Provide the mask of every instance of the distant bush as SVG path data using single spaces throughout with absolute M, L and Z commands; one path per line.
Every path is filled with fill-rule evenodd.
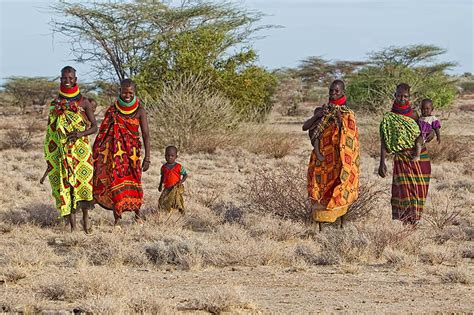
M 465 82 L 461 82 L 457 85 L 461 88 L 463 94 L 474 94 L 474 81 L 463 81 Z
M 12 96 L 13 100 L 13 105 L 18 106 L 22 114 L 25 113 L 27 108 L 36 105 L 45 105 L 55 94 L 58 88 L 58 83 L 51 79 L 44 77 L 9 77 L 3 85 L 4 91 Z
M 296 116 L 300 114 L 300 105 L 303 101 L 303 97 L 301 81 L 296 78 L 288 78 L 290 79 L 281 80 L 276 90 L 275 96 L 277 100 L 276 106 L 276 111 L 285 116 Z

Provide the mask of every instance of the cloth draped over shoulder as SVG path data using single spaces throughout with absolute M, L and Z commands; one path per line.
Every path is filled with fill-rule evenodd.
M 141 182 L 142 171 L 140 162 L 141 146 L 139 135 L 140 122 L 136 115 L 129 116 L 123 115 L 119 112 L 115 105 L 109 107 L 106 113 L 93 146 L 94 168 L 94 177 L 93 181 L 94 187 L 94 197 L 97 203 L 106 209 L 113 210 L 120 217 L 124 211 L 138 211 L 142 205 L 143 199 L 143 192 Z
M 93 200 L 92 185 L 93 172 L 92 153 L 88 136 L 79 138 L 74 142 L 68 141 L 67 135 L 72 132 L 81 132 L 86 129 L 87 123 L 78 101 L 70 101 L 61 98 L 57 98 L 51 103 L 48 120 L 48 124 L 44 146 L 44 152 L 49 172 L 48 174 L 53 196 L 56 202 L 56 207 L 62 217 L 70 214 L 72 210 L 77 208 L 79 202 L 89 202 Z
M 431 173 L 431 165 L 429 155 L 425 147 L 423 147 L 421 153 L 419 161 L 413 161 L 412 156 L 416 138 L 420 135 L 420 129 L 415 120 L 402 114 L 398 114 L 393 112 L 389 112 L 384 114 L 380 127 L 380 134 L 385 144 L 387 152 L 394 154 L 393 172 L 391 196 L 392 215 L 392 219 L 407 222 L 414 223 L 420 220 L 428 192 Z
M 345 106 L 336 106 L 331 115 L 337 115 L 340 120 L 340 128 L 334 116 L 322 118 L 320 137 L 320 150 L 325 158 L 323 161 L 319 161 L 314 151 L 312 151 L 308 168 L 307 179 L 307 191 L 313 207 L 313 219 L 318 222 L 333 222 L 339 217 L 345 214 L 352 203 L 358 198 L 359 182 L 360 150 L 359 152 L 359 136 L 354 112 Z
M 380 134 L 384 141 L 387 152 L 390 153 L 400 152 L 414 147 L 416 138 L 420 135 L 420 130 L 418 125 L 415 120 L 407 116 L 390 112 L 384 114 L 380 127 Z

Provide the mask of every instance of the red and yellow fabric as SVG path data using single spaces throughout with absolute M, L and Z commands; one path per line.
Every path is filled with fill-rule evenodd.
M 141 182 L 142 171 L 140 162 L 141 146 L 139 135 L 139 119 L 134 116 L 126 116 L 121 114 L 114 104 L 107 111 L 104 118 L 93 146 L 94 168 L 94 197 L 97 203 L 106 209 L 113 210 L 119 217 L 125 211 L 136 211 L 140 209 L 143 201 L 143 192 Z
M 391 201 L 392 209 L 392 219 L 407 222 L 414 223 L 420 220 L 428 192 L 431 173 L 431 165 L 429 156 L 425 147 L 421 152 L 419 161 L 412 161 L 412 150 L 408 150 L 395 153 L 393 168 L 392 193 Z
M 307 191 L 313 207 L 313 219 L 318 222 L 333 222 L 339 217 L 343 215 L 347 212 L 348 208 L 358 197 L 359 184 L 359 167 L 360 163 L 359 138 L 354 112 L 346 107 L 341 107 L 341 128 L 334 122 L 324 129 L 320 137 L 320 150 L 325 158 L 324 161 L 319 161 L 314 151 L 312 151 L 308 169 L 307 180 Z
M 60 98 L 56 98 L 51 104 L 48 121 L 48 126 L 44 144 L 44 152 L 49 172 L 48 174 L 53 196 L 56 202 L 56 207 L 62 216 L 69 215 L 73 210 L 77 209 L 79 203 L 86 203 L 93 200 L 92 189 L 93 166 L 92 163 L 92 153 L 88 136 L 77 139 L 75 142 L 68 141 L 67 135 L 72 132 L 83 132 L 86 128 L 86 123 L 84 119 L 82 111 L 77 101 L 70 101 Z

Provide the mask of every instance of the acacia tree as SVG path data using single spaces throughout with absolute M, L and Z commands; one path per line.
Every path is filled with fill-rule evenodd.
M 250 46 L 254 33 L 269 26 L 264 25 L 256 27 L 255 23 L 261 19 L 261 13 L 243 10 L 227 2 L 211 3 L 200 1 L 183 1 L 180 6 L 172 6 L 153 0 L 126 1 L 80 3 L 62 1 L 53 7 L 54 11 L 64 17 L 53 21 L 53 29 L 71 38 L 72 50 L 77 62 L 92 62 L 98 79 L 112 79 L 119 80 L 128 77 L 136 79 L 141 91 L 152 95 L 160 93 L 164 85 L 174 80 L 185 72 L 201 76 L 208 76 L 215 84 L 209 88 L 222 92 L 231 99 L 239 113 L 248 116 L 249 108 L 258 107 L 258 112 L 269 112 L 261 109 L 270 107 L 270 95 L 274 82 L 270 73 L 255 65 L 257 56 Z M 244 82 L 238 87 L 238 92 L 228 90 L 228 83 L 233 83 L 235 88 L 236 82 Z
M 450 105 L 454 99 L 456 94 L 455 83 L 445 72 L 456 64 L 449 62 L 436 62 L 436 58 L 444 54 L 447 50 L 431 45 L 413 45 L 400 47 L 389 47 L 377 52 L 370 53 L 367 65 L 349 76 L 347 89 L 350 101 L 353 105 L 375 110 L 385 107 L 392 101 L 395 88 L 398 83 L 403 82 L 410 84 L 412 103 L 417 104 L 424 98 L 431 98 L 436 107 L 445 107 Z
M 366 62 L 360 61 L 351 61 L 339 60 L 333 61 L 327 60 L 319 56 L 311 56 L 301 61 L 297 69 L 297 74 L 307 86 L 328 86 L 332 80 L 338 78 L 343 79 L 360 67 L 366 64 Z

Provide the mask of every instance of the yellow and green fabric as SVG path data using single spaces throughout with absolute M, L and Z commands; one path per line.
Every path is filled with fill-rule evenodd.
M 380 125 L 380 134 L 384 141 L 388 153 L 400 152 L 414 147 L 416 138 L 420 135 L 420 130 L 418 125 L 413 118 L 391 112 L 384 113 L 384 115 Z
M 81 132 L 86 129 L 86 123 L 81 111 L 81 109 L 76 101 L 69 102 L 66 100 L 58 98 L 52 102 L 49 113 L 48 124 L 44 145 L 44 152 L 49 172 L 48 174 L 53 196 L 55 200 L 57 209 L 62 217 L 70 214 L 72 210 L 77 208 L 78 201 L 93 201 L 92 186 L 93 170 L 92 153 L 88 137 L 82 137 L 73 142 L 68 141 L 67 135 L 74 131 Z

